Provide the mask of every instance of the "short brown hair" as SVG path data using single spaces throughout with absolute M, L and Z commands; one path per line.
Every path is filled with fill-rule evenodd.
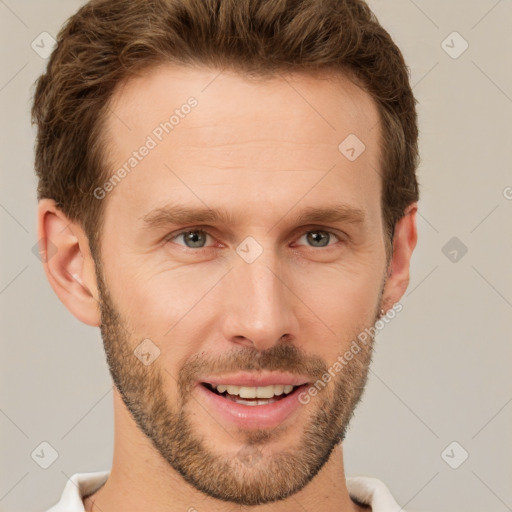
M 109 111 L 109 102 L 117 85 L 149 67 L 166 62 L 211 66 L 264 77 L 285 71 L 331 71 L 343 73 L 372 96 L 378 107 L 381 123 L 381 170 L 383 189 L 381 200 L 388 258 L 391 250 L 395 223 L 404 215 L 406 207 L 419 199 L 416 171 L 418 160 L 416 103 L 409 83 L 408 70 L 400 51 L 363 0 L 91 0 L 71 17 L 58 34 L 56 47 L 49 60 L 46 72 L 38 78 L 32 111 L 32 121 L 38 125 L 35 166 L 38 179 L 38 199 L 52 197 L 65 215 L 81 224 L 89 240 L 93 254 L 99 246 L 104 203 L 93 195 L 93 190 L 108 179 L 109 171 L 106 167 L 103 124 Z

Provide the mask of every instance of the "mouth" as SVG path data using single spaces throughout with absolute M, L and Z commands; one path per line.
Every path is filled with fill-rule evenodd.
M 201 381 L 196 387 L 199 398 L 211 415 L 220 419 L 223 423 L 227 422 L 246 429 L 274 428 L 282 423 L 295 411 L 299 410 L 302 404 L 297 397 L 308 388 L 309 384 L 281 386 L 276 385 L 253 388 L 235 386 L 217 385 Z
M 205 382 L 199 383 L 208 390 L 216 395 L 239 404 L 249 406 L 261 406 L 270 404 L 284 399 L 295 392 L 298 389 L 306 386 L 308 384 L 294 386 L 290 385 L 271 385 L 263 387 L 253 388 L 238 386 L 216 385 Z

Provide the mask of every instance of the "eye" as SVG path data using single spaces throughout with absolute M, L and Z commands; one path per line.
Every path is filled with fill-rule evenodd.
M 206 244 L 208 237 L 213 238 L 210 234 L 203 230 L 199 229 L 187 229 L 170 235 L 165 238 L 165 242 L 172 242 L 184 246 L 189 249 L 207 249 L 213 246 L 207 246 Z M 333 233 L 332 232 L 320 229 L 314 229 L 306 232 L 297 240 L 300 242 L 301 239 L 305 238 L 308 245 L 314 248 L 321 248 L 335 245 L 336 241 L 341 241 L 340 237 Z M 176 242 L 180 239 L 183 243 Z M 300 243 L 298 245 L 305 245 Z
M 204 248 L 207 239 L 210 235 L 204 231 L 195 229 L 188 229 L 175 234 L 173 234 L 166 238 L 166 241 L 173 241 L 177 239 L 183 240 L 186 247 L 192 249 L 199 249 Z
M 305 237 L 308 243 L 313 247 L 326 247 L 330 245 L 335 245 L 329 243 L 333 236 L 337 241 L 341 241 L 335 234 L 325 230 L 315 229 L 307 232 L 298 239 L 300 240 Z

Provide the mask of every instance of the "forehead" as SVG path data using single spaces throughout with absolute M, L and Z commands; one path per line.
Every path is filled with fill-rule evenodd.
M 288 207 L 315 182 L 315 192 L 337 194 L 335 187 L 355 201 L 357 196 L 368 203 L 356 205 L 366 209 L 379 207 L 380 181 L 380 125 L 377 107 L 370 96 L 342 75 L 293 73 L 279 74 L 272 78 L 252 78 L 230 71 L 165 64 L 146 71 L 140 76 L 126 82 L 117 88 L 110 104 L 105 133 L 108 143 L 108 165 L 112 174 L 123 165 L 128 170 L 126 178 L 109 193 L 109 200 L 121 207 L 128 204 L 139 217 L 160 204 L 167 204 L 173 199 L 184 201 L 208 199 L 211 206 L 227 201 L 231 194 L 247 201 L 256 200 L 271 190 L 275 200 Z M 153 147 L 142 157 L 133 155 L 143 146 Z M 369 189 L 375 189 L 371 195 L 365 194 Z M 125 166 L 131 158 L 134 165 Z
M 284 126 L 291 121 L 309 121 L 301 126 L 301 132 L 294 131 L 295 142 L 313 142 L 337 143 L 347 129 L 357 133 L 364 139 L 368 128 L 378 128 L 379 120 L 376 106 L 371 96 L 342 74 L 327 71 L 314 73 L 279 73 L 271 77 L 253 77 L 232 71 L 170 64 L 160 65 L 143 71 L 140 75 L 123 82 L 115 90 L 108 109 L 107 132 L 113 133 L 120 130 L 128 137 L 134 128 L 150 133 L 155 125 L 166 119 L 190 97 L 196 98 L 199 107 L 186 123 L 181 123 L 180 130 L 195 129 L 197 137 L 201 135 L 197 129 L 205 126 L 208 120 L 217 125 L 229 120 L 233 121 L 231 133 L 238 133 L 240 128 L 234 121 L 251 122 L 243 127 L 247 135 L 272 133 L 273 125 Z M 218 134 L 220 138 L 229 132 L 230 123 L 224 123 L 221 132 L 216 130 L 208 135 Z

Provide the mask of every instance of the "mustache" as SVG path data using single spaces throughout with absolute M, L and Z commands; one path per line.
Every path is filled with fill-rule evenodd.
M 178 380 L 178 384 L 181 389 L 186 389 L 202 375 L 232 373 L 244 371 L 249 372 L 279 372 L 309 375 L 314 379 L 319 378 L 329 369 L 323 359 L 317 356 L 305 354 L 298 346 L 285 342 L 275 345 L 263 351 L 250 347 L 242 347 L 224 354 L 221 358 L 201 353 L 194 355 L 183 367 Z

